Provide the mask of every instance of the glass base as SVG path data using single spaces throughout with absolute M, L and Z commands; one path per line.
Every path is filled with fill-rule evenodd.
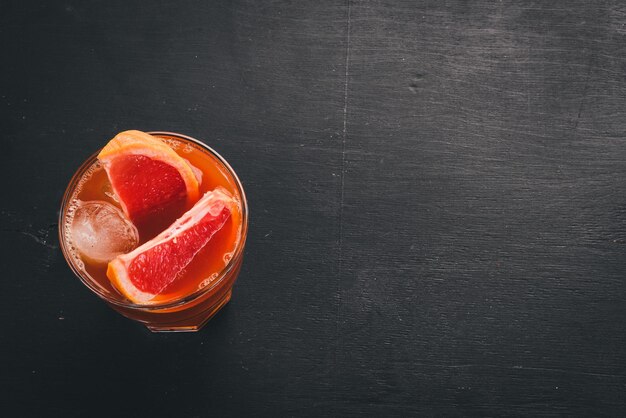
M 198 331 L 230 301 L 232 295 L 232 291 L 228 291 L 228 293 L 215 305 L 211 309 L 193 317 L 185 319 L 175 323 L 161 324 L 156 323 L 144 324 L 149 330 L 155 333 L 164 332 L 196 332 Z

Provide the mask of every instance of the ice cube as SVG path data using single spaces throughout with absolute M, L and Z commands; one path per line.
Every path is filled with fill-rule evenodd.
M 71 232 L 72 240 L 79 253 L 87 260 L 98 263 L 107 263 L 118 255 L 130 252 L 138 246 L 139 236 L 137 229 L 126 217 L 121 210 L 109 203 L 102 201 L 90 201 L 86 202 L 78 202 L 71 225 Z

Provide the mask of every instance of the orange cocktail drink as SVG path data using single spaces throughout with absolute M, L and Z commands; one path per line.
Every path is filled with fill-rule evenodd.
M 68 264 L 84 284 L 113 308 L 125 316 L 143 323 L 152 331 L 196 331 L 230 300 L 232 288 L 241 267 L 247 230 L 247 203 L 242 186 L 234 171 L 222 157 L 200 141 L 178 134 L 152 131 L 149 136 L 136 130 L 122 133 L 84 163 L 72 178 L 64 196 L 59 221 L 61 247 Z

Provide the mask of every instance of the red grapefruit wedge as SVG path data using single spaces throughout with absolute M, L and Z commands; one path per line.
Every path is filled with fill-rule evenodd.
M 108 264 L 107 275 L 115 287 L 132 302 L 143 304 L 147 304 L 179 277 L 182 270 L 192 261 L 195 256 L 209 241 L 216 232 L 221 229 L 231 215 L 231 210 L 235 210 L 236 203 L 226 190 L 221 187 L 206 193 L 191 209 L 158 236 L 140 246 L 131 252 L 117 257 Z
M 98 154 L 98 159 L 105 168 L 113 190 L 119 198 L 120 204 L 125 214 L 135 223 L 140 220 L 174 205 L 182 206 L 183 210 L 192 206 L 199 199 L 199 188 L 198 179 L 189 163 L 164 142 L 144 132 L 133 130 L 118 133 Z

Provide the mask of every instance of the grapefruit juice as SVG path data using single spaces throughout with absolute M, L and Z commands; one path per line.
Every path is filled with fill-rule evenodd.
M 95 155 L 86 161 L 73 177 L 64 196 L 60 219 L 60 236 L 63 252 L 71 268 L 86 285 L 113 308 L 125 316 L 143 323 L 153 331 L 196 331 L 230 300 L 232 286 L 240 269 L 247 229 L 247 206 L 242 186 L 234 172 L 222 157 L 201 142 L 182 135 L 163 132 L 151 132 L 150 134 L 161 139 L 192 166 L 201 180 L 199 187 L 201 195 L 220 186 L 232 195 L 237 204 L 237 210 L 232 210 L 228 219 L 170 285 L 147 305 L 135 304 L 124 297 L 111 283 L 107 275 L 107 263 L 95 261 L 83 256 L 72 243 L 72 227 L 73 215 L 81 202 L 106 202 L 120 208 L 117 196 L 113 193 L 107 174 Z M 150 222 L 136 223 L 139 245 L 154 238 L 184 213 L 185 207 L 175 205 L 166 208 L 156 217 L 151 217 Z

